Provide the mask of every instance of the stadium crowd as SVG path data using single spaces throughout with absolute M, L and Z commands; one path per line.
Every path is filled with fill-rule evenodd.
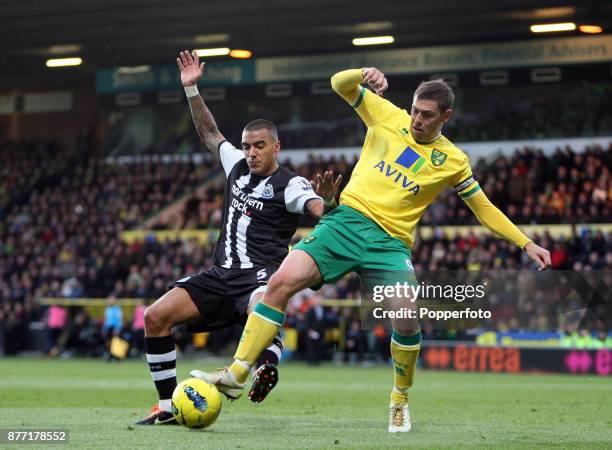
M 0 317 L 7 351 L 19 351 L 30 322 L 50 319 L 51 313 L 37 304 L 42 297 L 144 298 L 151 301 L 164 293 L 169 282 L 210 265 L 215 232 L 202 245 L 195 240 L 156 241 L 152 236 L 129 244 L 120 238 L 120 231 L 137 227 L 147 218 L 185 195 L 184 208 L 165 222 L 158 222 L 154 228 L 214 229 L 219 227 L 224 181 L 212 177 L 219 169 L 216 163 L 142 161 L 128 164 L 109 164 L 97 159 L 80 160 L 52 143 L 5 143 L 0 146 L 1 175 L 0 186 Z M 565 147 L 549 157 L 536 150 L 521 149 L 511 157 L 499 156 L 490 166 L 484 159 L 474 164 L 475 175 L 491 199 L 517 223 L 612 222 L 612 144 L 608 149 L 593 148 L 579 153 Z M 429 237 L 419 236 L 413 250 L 415 268 L 428 270 L 443 269 L 520 268 L 529 267 L 524 254 L 506 242 L 472 232 L 450 236 L 439 230 Z M 533 238 L 550 250 L 554 269 L 612 269 L 612 234 L 575 227 L 570 238 L 556 239 L 546 233 Z M 475 224 L 475 218 L 451 191 L 432 206 L 423 217 L 423 224 Z M 99 346 L 104 344 L 102 325 L 80 310 L 64 319 L 63 324 L 70 324 L 62 338 L 65 346 L 88 341 L 74 338 L 84 333 Z M 307 163 L 297 166 L 286 164 L 299 174 L 308 178 L 318 171 L 331 169 L 348 179 L 355 161 L 311 157 Z M 321 298 L 350 299 L 359 297 L 359 282 L 353 277 L 322 289 Z M 299 330 L 306 319 L 310 304 L 310 299 L 288 316 Z M 344 312 L 326 310 L 326 323 L 335 324 Z M 194 188 L 209 180 L 203 195 L 194 195 Z M 355 316 L 347 316 L 348 332 L 355 332 Z M 362 346 L 362 336 L 351 341 Z M 307 329 L 300 336 L 308 336 Z

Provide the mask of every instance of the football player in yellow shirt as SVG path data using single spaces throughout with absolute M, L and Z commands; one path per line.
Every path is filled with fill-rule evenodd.
M 322 282 L 330 283 L 353 271 L 359 274 L 365 286 L 371 289 L 381 278 L 380 273 L 389 274 L 389 281 L 415 279 L 410 254 L 414 229 L 426 207 L 447 187 L 454 188 L 483 225 L 526 251 L 527 255 L 543 269 L 550 266 L 550 252 L 533 243 L 500 211 L 490 202 L 474 178 L 466 155 L 441 134 L 442 127 L 451 118 L 454 96 L 452 89 L 440 79 L 421 83 L 415 92 L 410 113 L 381 98 L 388 85 L 384 74 L 374 67 L 342 71 L 331 78 L 332 88 L 354 108 L 368 128 L 360 158 L 340 199 L 340 205 L 322 219 L 313 232 L 296 245 L 270 280 L 264 297 L 249 316 L 232 365 L 209 375 L 209 380 L 234 397 L 240 394 L 250 369 L 260 354 L 270 343 L 283 323 L 288 300 L 297 292 Z M 412 384 L 417 357 L 421 346 L 421 334 L 417 320 L 393 320 L 391 351 L 394 368 L 394 386 L 391 394 L 389 432 L 407 432 L 411 429 L 407 393 Z M 366 83 L 372 90 L 362 87 Z

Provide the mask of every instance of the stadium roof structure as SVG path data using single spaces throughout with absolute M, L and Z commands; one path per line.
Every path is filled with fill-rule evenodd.
M 396 42 L 384 48 L 401 48 L 470 43 L 496 42 L 539 38 L 528 29 L 533 23 L 570 22 L 601 25 L 607 33 L 612 32 L 612 2 L 605 0 L 466 0 L 459 2 L 452 0 L 415 1 L 411 0 L 313 0 L 298 2 L 287 0 L 252 1 L 248 0 L 135 0 L 128 2 L 121 0 L 0 0 L 0 88 L 29 87 L 34 83 L 53 84 L 59 82 L 68 85 L 92 80 L 96 69 L 103 67 L 132 66 L 173 61 L 179 49 L 222 47 L 251 50 L 254 56 L 298 55 L 359 50 L 352 45 L 352 38 L 392 34 Z M 44 65 L 47 58 L 81 56 L 85 62 L 77 69 L 48 70 Z M 554 34 L 563 36 L 580 34 L 574 31 Z

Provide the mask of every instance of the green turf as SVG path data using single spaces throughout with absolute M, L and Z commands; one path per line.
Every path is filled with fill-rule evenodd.
M 298 364 L 285 364 L 281 369 L 281 382 L 264 403 L 255 406 L 245 398 L 231 404 L 225 401 L 221 415 L 211 429 L 195 431 L 180 427 L 130 427 L 131 423 L 145 415 L 156 398 L 151 378 L 143 361 L 112 363 L 90 360 L 49 360 L 0 358 L 0 427 L 62 427 L 70 430 L 70 445 L 81 448 L 311 448 L 403 448 L 413 446 L 419 448 L 498 447 L 539 448 L 611 447 L 612 443 L 612 383 L 608 377 L 483 374 L 418 371 L 410 403 L 414 429 L 408 434 L 390 435 L 386 432 L 391 371 L 388 367 L 361 368 L 324 366 L 313 368 Z M 189 369 L 198 366 L 208 370 L 217 366 L 195 361 L 179 361 L 179 379 L 186 378 Z

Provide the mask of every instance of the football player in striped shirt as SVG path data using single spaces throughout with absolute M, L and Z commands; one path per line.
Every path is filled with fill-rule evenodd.
M 137 423 L 141 425 L 174 424 L 171 399 L 176 384 L 176 351 L 171 329 L 175 325 L 186 324 L 192 332 L 210 331 L 238 324 L 244 325 L 250 305 L 254 305 L 265 290 L 270 276 L 276 271 L 287 254 L 290 240 L 296 232 L 300 215 L 308 214 L 318 219 L 335 206 L 335 196 L 341 181 L 341 175 L 334 182 L 332 172 L 328 171 L 313 183 L 278 164 L 277 160 L 280 144 L 276 128 L 270 121 L 260 119 L 247 124 L 243 131 L 240 151 L 229 143 L 219 131 L 213 117 L 198 92 L 196 84 L 204 72 L 204 63 L 200 64 L 196 53 L 183 51 L 177 61 L 196 128 L 204 146 L 220 160 L 227 178 L 224 199 L 221 233 L 214 251 L 212 267 L 178 280 L 170 285 L 170 290 L 147 309 L 144 316 L 146 357 L 159 397 L 159 402 L 147 417 Z M 261 402 L 278 381 L 277 365 L 281 357 L 282 343 L 277 335 L 262 351 L 254 368 L 253 383 L 248 397 L 254 402 Z M 218 385 L 219 390 L 233 400 L 242 394 L 242 388 Z M 204 372 L 195 369 L 190 375 L 210 381 Z

